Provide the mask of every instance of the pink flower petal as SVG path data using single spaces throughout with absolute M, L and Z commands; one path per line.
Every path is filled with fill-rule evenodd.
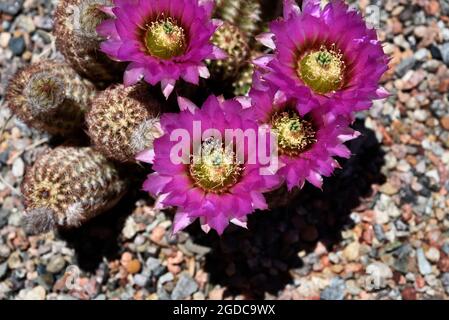
M 167 100 L 173 91 L 176 83 L 176 80 L 172 79 L 165 79 L 161 81 L 161 86 L 163 94 L 164 95 Z
M 186 98 L 182 97 L 178 97 L 177 100 L 179 107 L 181 111 L 188 111 L 193 114 L 195 114 L 195 112 L 198 108 L 193 102 Z
M 178 211 L 175 216 L 174 218 L 173 227 L 173 234 L 176 234 L 180 231 L 184 229 L 192 223 L 193 223 L 196 218 L 191 218 L 187 212 Z
M 145 150 L 137 154 L 135 158 L 138 162 L 139 161 L 152 164 L 154 162 L 155 154 L 154 149 L 147 149 L 149 150 Z
M 270 32 L 266 32 L 256 36 L 256 40 L 265 46 L 273 50 L 277 49 L 276 48 L 276 45 L 273 39 L 274 35 L 274 34 Z

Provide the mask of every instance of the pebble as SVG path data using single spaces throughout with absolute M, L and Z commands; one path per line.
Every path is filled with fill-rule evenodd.
M 400 77 L 402 78 L 406 73 L 414 67 L 417 61 L 418 60 L 414 57 L 410 57 L 401 61 L 399 65 L 396 68 L 396 74 Z
M 2 0 L 0 3 L 0 12 L 3 12 L 9 15 L 13 16 L 17 15 L 22 8 L 22 7 L 24 0 Z
M 198 290 L 198 286 L 194 279 L 193 279 L 188 275 L 184 273 L 180 277 L 172 293 L 171 298 L 174 300 L 178 300 L 185 299 L 191 295 Z
M 5 262 L 0 264 L 0 280 L 5 276 L 8 268 L 8 266 L 7 262 Z
M 359 255 L 360 247 L 360 245 L 358 241 L 355 241 L 350 244 L 344 249 L 343 254 L 346 258 L 346 259 L 350 261 L 354 261 L 358 259 Z
M 22 29 L 28 33 L 33 33 L 36 29 L 33 20 L 30 16 L 26 15 L 21 15 L 16 18 L 17 27 Z
M 11 38 L 11 34 L 7 32 L 1 32 L 0 35 L 0 47 L 5 48 L 7 48 L 10 40 Z
M 402 290 L 401 295 L 403 300 L 417 300 L 417 293 L 415 289 L 416 288 L 411 287 L 407 287 Z
M 134 259 L 130 261 L 126 264 L 126 269 L 128 273 L 133 274 L 137 273 L 139 272 L 141 268 L 141 264 L 139 260 L 135 259 Z
M 437 248 L 433 247 L 430 247 L 425 253 L 426 258 L 430 261 L 435 263 L 439 261 L 440 259 L 440 252 Z
M 123 234 L 126 239 L 132 239 L 137 233 L 137 225 L 134 220 L 132 216 L 130 216 L 126 221 L 125 226 L 123 229 Z
M 449 131 L 449 116 L 444 116 L 441 120 L 441 124 L 444 129 L 448 131 Z
M 10 39 L 9 43 L 9 47 L 13 54 L 17 56 L 18 56 L 22 55 L 25 50 L 25 42 L 22 36 L 19 37 L 15 37 Z
M 345 281 L 340 278 L 333 278 L 329 286 L 326 287 L 321 293 L 320 298 L 323 300 L 342 300 L 344 299 L 346 286 Z
M 418 263 L 419 271 L 422 275 L 427 275 L 431 273 L 432 273 L 432 267 L 428 260 L 426 258 L 424 252 L 422 248 L 418 248 L 416 251 L 417 263 Z
M 20 268 L 23 264 L 22 265 L 22 260 L 20 256 L 20 252 L 18 251 L 14 251 L 9 257 L 7 261 L 9 269 L 15 269 Z
M 440 48 L 441 55 L 443 60 L 445 64 L 449 66 L 449 43 L 444 43 Z
M 25 293 L 24 298 L 24 300 L 45 300 L 46 298 L 46 289 L 41 286 L 37 286 Z
M 380 187 L 379 191 L 385 194 L 390 196 L 395 194 L 399 192 L 398 188 L 394 187 L 391 183 L 387 182 Z
M 56 274 L 62 271 L 66 264 L 66 260 L 60 255 L 56 255 L 52 257 L 46 267 L 47 271 L 51 273 Z
M 443 274 L 441 278 L 441 281 L 444 287 L 447 294 L 449 294 L 449 272 L 447 272 Z
M 389 266 L 387 264 L 380 262 L 373 262 L 366 267 L 366 274 L 370 275 L 372 279 L 371 285 L 373 284 L 382 287 L 386 286 L 386 280 L 390 279 L 393 277 L 393 273 Z
M 414 54 L 414 58 L 418 61 L 423 62 L 427 60 L 431 55 L 429 51 L 425 48 L 423 48 L 419 50 Z
M 15 177 L 22 177 L 24 173 L 25 167 L 25 165 L 22 159 L 22 158 L 18 157 L 14 162 L 12 168 L 12 172 Z
M 145 276 L 141 274 L 136 274 L 133 279 L 135 284 L 141 287 L 145 287 L 148 283 L 148 281 L 149 279 Z

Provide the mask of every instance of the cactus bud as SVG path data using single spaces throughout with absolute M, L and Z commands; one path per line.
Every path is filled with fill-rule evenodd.
M 209 69 L 214 79 L 223 79 L 221 80 L 233 79 L 238 75 L 239 71 L 248 61 L 250 53 L 245 34 L 241 32 L 239 28 L 225 21 L 217 30 L 214 35 L 212 41 L 213 43 L 228 54 L 227 58 L 223 60 L 216 60 L 209 62 Z
M 57 135 L 70 135 L 80 130 L 84 121 L 84 114 L 90 104 L 92 99 L 96 93 L 94 85 L 87 80 L 80 78 L 73 69 L 63 63 L 51 61 L 43 61 L 20 70 L 10 81 L 6 94 L 6 100 L 14 114 L 30 126 Z
M 159 137 L 162 133 L 159 121 L 160 105 L 151 95 L 149 88 L 146 84 L 142 83 L 135 86 L 126 88 L 122 85 L 118 85 L 108 89 L 101 93 L 93 102 L 92 107 L 87 116 L 88 132 L 96 148 L 107 157 L 122 162 L 134 162 L 136 154 L 152 147 L 154 139 Z
M 99 49 L 102 38 L 96 33 L 96 28 L 100 23 L 109 18 L 107 14 L 100 10 L 102 6 L 112 5 L 111 0 L 60 0 L 55 12 L 55 33 L 57 49 L 62 53 L 75 70 L 83 76 L 92 80 L 101 87 L 105 83 L 109 83 L 120 80 L 124 65 L 110 59 L 103 53 Z
M 127 187 L 127 182 L 121 178 L 114 164 L 109 161 L 102 155 L 91 148 L 59 147 L 40 157 L 32 167 L 27 171 L 22 186 L 22 192 L 24 196 L 26 210 L 24 219 L 26 229 L 33 233 L 40 233 L 49 231 L 56 227 L 72 228 L 80 226 L 84 222 L 109 209 L 117 203 L 126 191 Z
M 255 35 L 259 33 L 261 29 L 262 14 L 259 0 L 217 0 L 216 3 L 215 16 L 238 27 L 246 35 L 248 39 L 252 39 Z

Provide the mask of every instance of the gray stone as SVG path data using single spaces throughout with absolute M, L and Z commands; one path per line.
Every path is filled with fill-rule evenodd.
M 321 293 L 320 297 L 324 300 L 343 300 L 344 298 L 346 286 L 345 281 L 339 278 L 335 278 L 331 281 L 330 285 L 325 288 Z
M 441 248 L 443 252 L 447 255 L 449 255 L 449 242 L 445 242 Z
M 171 298 L 174 300 L 179 300 L 187 298 L 198 290 L 198 286 L 194 279 L 192 279 L 189 275 L 185 274 L 183 274 L 179 279 L 172 293 Z
M 441 55 L 443 60 L 445 64 L 449 66 L 449 42 L 444 44 L 440 47 L 440 49 Z
M 22 7 L 24 0 L 2 0 L 0 3 L 0 11 L 13 16 L 17 15 L 22 8 Z
M 165 283 L 171 281 L 173 281 L 174 277 L 172 273 L 168 272 L 167 272 L 159 278 L 158 283 L 158 287 L 160 287 Z
M 0 280 L 4 277 L 7 271 L 8 267 L 7 262 L 3 262 L 5 263 L 0 264 Z
M 146 263 L 145 264 L 147 269 L 152 272 L 156 270 L 161 264 L 160 260 L 152 257 L 149 257 L 146 261 Z
M 11 51 L 14 55 L 18 56 L 22 55 L 25 50 L 25 42 L 23 38 L 24 37 L 13 37 L 15 38 L 11 38 L 9 42 L 9 47 Z
M 141 274 L 136 274 L 133 279 L 135 284 L 138 286 L 143 287 L 145 287 L 147 285 L 148 281 L 148 277 L 145 276 Z
M 416 63 L 417 62 L 415 57 L 408 57 L 410 58 L 403 59 L 399 64 L 396 69 L 396 73 L 399 77 L 403 77 L 406 73 L 414 67 Z
M 432 271 L 432 267 L 428 260 L 426 258 L 424 252 L 422 248 L 418 248 L 416 252 L 417 259 L 418 265 L 419 270 L 422 275 L 427 275 L 431 273 Z
M 12 172 L 15 177 L 22 177 L 24 173 L 25 167 L 25 165 L 22 159 L 22 158 L 18 157 L 14 162 L 12 168 Z
M 385 235 L 382 226 L 379 224 L 375 224 L 373 229 L 376 237 L 378 241 L 382 241 L 385 240 Z
M 4 211 L 1 207 L 0 212 L 0 228 L 4 227 L 7 224 L 9 212 L 5 210 Z

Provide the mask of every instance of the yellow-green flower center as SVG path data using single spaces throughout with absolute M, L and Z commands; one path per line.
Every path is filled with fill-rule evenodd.
M 311 51 L 298 60 L 297 71 L 298 75 L 307 86 L 317 93 L 322 94 L 330 93 L 338 90 L 343 86 L 344 82 L 345 62 L 344 64 L 343 56 L 339 51 L 322 46 L 319 51 Z
M 190 166 L 190 174 L 196 185 L 207 192 L 220 194 L 227 191 L 238 182 L 239 179 L 243 170 L 242 166 L 237 163 L 234 152 L 224 148 L 222 142 L 214 138 L 210 138 L 203 142 L 201 148 L 201 157 L 200 161 L 194 161 Z
M 145 36 L 145 45 L 148 53 L 153 56 L 162 59 L 168 59 L 182 55 L 185 51 L 187 41 L 184 29 L 179 25 L 175 19 L 170 17 L 168 18 L 163 18 L 153 22 L 148 27 Z
M 312 144 L 316 142 L 316 133 L 312 123 L 300 117 L 296 112 L 290 111 L 284 111 L 273 114 L 271 122 L 273 130 L 277 135 L 279 151 L 283 154 L 291 156 L 296 156 L 308 149 Z

